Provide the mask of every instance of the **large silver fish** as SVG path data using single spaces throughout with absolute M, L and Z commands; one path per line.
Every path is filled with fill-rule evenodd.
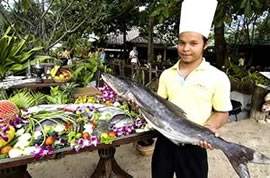
M 204 140 L 211 144 L 214 148 L 222 150 L 227 157 L 240 178 L 250 178 L 247 162 L 251 162 L 261 164 L 270 164 L 270 159 L 264 155 L 254 150 L 242 145 L 228 142 L 221 138 L 216 136 L 213 132 L 206 128 L 190 121 L 186 117 L 184 111 L 174 104 L 152 92 L 143 86 L 137 83 L 105 73 L 102 76 L 103 80 L 120 96 L 135 103 L 139 108 L 147 121 L 149 123 L 159 132 L 176 144 L 179 145 L 183 143 L 188 144 L 198 145 L 201 140 Z

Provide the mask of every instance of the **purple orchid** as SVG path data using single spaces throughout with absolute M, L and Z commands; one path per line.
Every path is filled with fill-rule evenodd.
M 143 118 L 138 118 L 136 119 L 134 124 L 136 128 L 141 128 L 145 126 L 146 124 L 146 120 Z
M 89 111 L 97 111 L 97 108 L 94 106 L 87 106 L 87 109 L 89 109 Z
M 135 126 L 132 124 L 130 125 L 125 126 L 121 127 L 117 127 L 119 128 L 114 127 L 113 126 L 112 131 L 116 132 L 116 134 L 118 137 L 124 135 L 128 135 L 132 134 L 135 130 Z
M 93 136 L 95 135 L 91 136 L 91 145 L 95 147 L 100 143 L 100 141 L 97 136 Z
M 114 103 L 116 100 L 116 93 L 107 85 L 106 85 L 103 87 L 98 89 L 100 90 L 102 94 L 101 100 L 102 102 L 111 101 L 109 102 Z
M 53 148 L 49 146 L 48 147 L 42 146 L 38 146 L 36 143 L 34 151 L 30 153 L 35 156 L 33 157 L 36 158 L 42 158 L 52 153 L 53 149 Z
M 78 151 L 79 153 L 80 149 L 86 148 L 92 146 L 96 147 L 100 142 L 99 139 L 95 136 L 90 137 L 92 138 L 82 138 L 78 139 L 72 147 L 77 153 Z
M 9 125 L 5 124 L 1 125 L 0 126 L 0 136 L 3 140 L 7 142 L 8 140 L 8 135 L 7 137 L 8 133 L 6 133 L 10 130 Z
M 18 129 L 28 124 L 29 124 L 29 120 L 27 119 L 23 119 L 17 116 L 16 117 L 14 120 L 10 120 L 9 124 Z

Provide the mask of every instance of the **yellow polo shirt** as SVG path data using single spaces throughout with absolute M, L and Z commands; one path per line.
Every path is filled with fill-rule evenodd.
M 178 106 L 184 110 L 188 119 L 200 125 L 204 125 L 210 116 L 213 110 L 218 111 L 226 112 L 231 110 L 232 106 L 230 100 L 230 81 L 225 73 L 212 66 L 207 62 L 203 59 L 200 65 L 196 68 L 184 79 L 180 72 L 178 68 L 179 64 L 179 60 L 175 65 L 170 68 L 163 71 L 161 75 L 159 80 L 158 93 L 161 97 L 166 98 L 170 101 Z

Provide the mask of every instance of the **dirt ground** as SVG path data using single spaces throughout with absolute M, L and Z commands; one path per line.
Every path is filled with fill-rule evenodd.
M 95 152 L 86 152 L 74 155 L 70 155 L 58 160 L 51 160 L 28 165 L 28 169 L 33 178 L 85 178 L 90 177 L 98 162 L 98 154 L 96 150 Z M 262 124 L 249 119 L 245 119 L 237 122 L 231 122 L 221 129 L 220 136 L 229 141 L 245 145 L 269 156 L 270 158 L 270 124 Z M 133 144 L 118 146 L 115 157 L 121 167 L 135 178 L 151 178 L 151 173 L 150 165 L 151 163 L 151 156 L 145 157 L 139 155 Z M 209 159 L 209 178 L 236 178 L 238 177 L 225 156 L 221 151 L 217 150 L 208 151 Z M 270 178 L 270 165 L 258 165 L 250 163 L 249 167 L 251 178 Z

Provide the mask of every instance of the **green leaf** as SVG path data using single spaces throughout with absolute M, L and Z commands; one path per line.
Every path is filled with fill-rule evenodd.
M 3 36 L 6 36 L 10 33 L 11 29 L 14 25 L 10 26 L 9 26 Z
M 161 4 L 166 5 L 168 4 L 168 0 L 161 0 L 161 2 L 160 0 Z
M 27 108 L 31 107 L 35 105 L 35 103 L 34 99 L 30 93 L 29 90 L 23 89 L 22 90 L 18 90 L 14 91 L 15 95 L 14 93 L 13 96 L 8 99 L 10 101 L 17 105 L 20 108 Z
M 160 24 L 164 22 L 164 16 L 160 16 L 159 18 L 159 22 Z
M 11 66 L 10 69 L 12 71 L 16 72 L 20 71 L 24 69 L 24 65 L 20 64 L 15 64 Z
M 9 71 L 19 72 L 20 71 L 25 69 L 26 68 L 28 59 L 32 57 L 36 52 L 42 49 L 42 47 L 36 47 L 32 49 L 28 50 L 26 50 L 26 48 L 27 44 L 26 44 L 28 36 L 27 35 L 24 39 L 18 40 L 20 39 L 16 37 L 14 31 L 12 34 L 12 29 L 10 26 L 6 31 L 4 37 L 3 35 L 0 39 L 0 66 L 1 64 L 0 71 L 0 79 L 2 79 L 3 78 L 5 73 Z
M 163 5 L 159 5 L 150 15 L 152 17 L 159 16 L 160 15 L 163 8 Z
M 224 22 L 228 24 L 230 24 L 232 21 L 232 17 L 230 16 L 225 16 L 224 18 Z
M 49 56 L 39 56 L 34 59 L 35 60 L 42 62 L 41 63 L 46 61 L 48 59 L 52 59 L 56 60 L 56 58 Z
M 169 16 L 169 10 L 166 6 L 163 11 L 163 16 L 166 18 L 170 17 Z
M 26 10 L 30 9 L 31 5 L 30 0 L 22 0 L 21 3 L 23 8 Z
M 83 66 L 78 66 L 80 67 L 76 68 L 76 70 L 72 72 L 72 77 L 73 79 L 74 77 L 75 81 L 81 72 L 85 67 Z
M 57 99 L 54 97 L 47 95 L 48 104 L 56 104 L 57 103 Z
M 254 2 L 254 6 L 259 9 L 262 8 L 263 4 L 258 0 L 251 0 Z
M 28 37 L 27 35 L 24 39 L 23 39 L 15 46 L 14 47 L 11 52 L 13 55 L 17 55 L 23 48 L 25 46 L 26 40 Z
M 244 11 L 245 15 L 248 15 L 246 16 L 251 17 L 252 14 L 250 0 L 248 4 L 247 2 L 247 4 Z
M 240 7 L 240 9 L 241 9 L 245 8 L 247 3 L 248 3 L 249 0 L 242 0 Z
M 92 73 L 90 74 L 85 76 L 84 81 L 84 86 L 85 86 L 89 85 L 87 84 L 90 83 L 94 75 L 94 73 Z

